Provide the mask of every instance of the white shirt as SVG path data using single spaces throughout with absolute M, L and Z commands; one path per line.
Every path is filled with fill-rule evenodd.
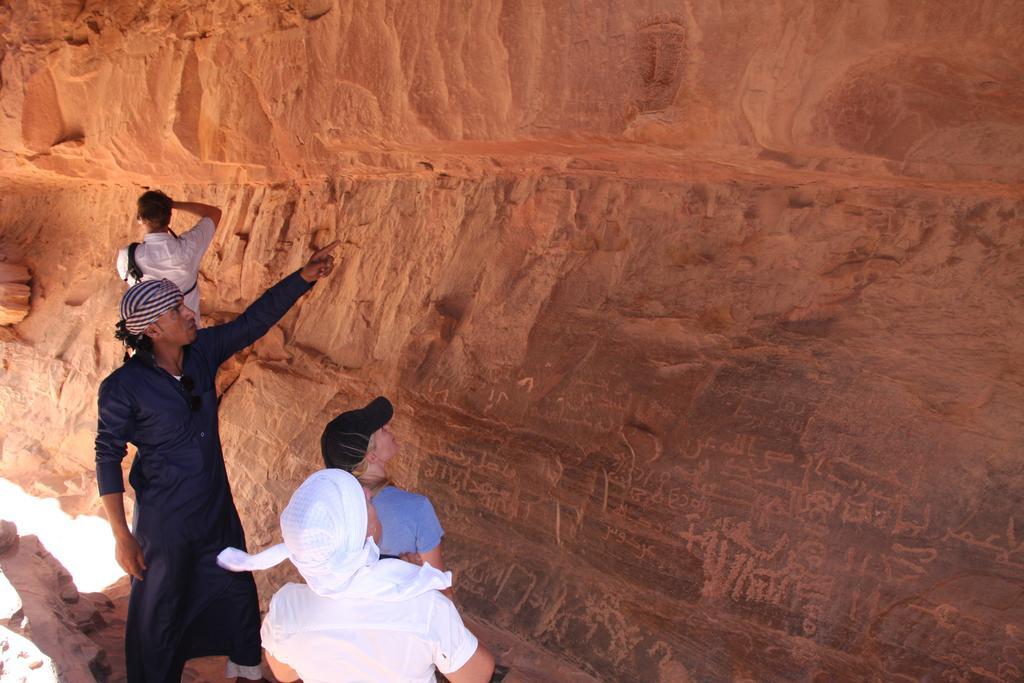
M 135 260 L 143 273 L 143 280 L 166 278 L 172 281 L 184 292 L 196 284 L 201 261 L 214 236 L 215 226 L 213 220 L 203 217 L 188 231 L 176 238 L 169 233 L 147 233 L 135 252 Z M 118 251 L 116 263 L 117 272 L 123 281 L 127 277 L 129 285 L 135 284 L 134 278 L 127 276 L 128 260 L 128 247 L 124 246 Z M 185 304 L 195 313 L 197 326 L 200 321 L 200 299 L 198 286 L 185 295 Z
M 318 596 L 304 584 L 288 583 L 273 596 L 261 632 L 263 647 L 279 661 L 292 667 L 305 683 L 433 683 L 435 666 L 444 675 L 460 669 L 477 650 L 477 638 L 465 627 L 453 603 L 438 591 L 431 591 L 407 600 L 391 602 L 348 598 L 335 600 Z

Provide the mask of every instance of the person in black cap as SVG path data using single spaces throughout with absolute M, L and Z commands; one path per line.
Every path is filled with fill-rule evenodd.
M 321 439 L 321 448 L 326 467 L 341 469 L 352 473 L 371 492 L 373 504 L 377 511 L 383 527 L 383 535 L 380 546 L 381 556 L 397 557 L 418 564 L 428 563 L 439 571 L 445 571 L 441 548 L 444 531 L 428 498 L 393 486 L 387 471 L 387 465 L 400 451 L 399 445 L 388 425 L 393 416 L 393 406 L 387 398 L 377 397 L 365 407 L 341 413 L 325 426 Z

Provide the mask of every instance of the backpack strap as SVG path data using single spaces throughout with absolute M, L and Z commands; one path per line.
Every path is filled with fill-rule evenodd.
M 140 243 L 134 242 L 128 246 L 128 261 L 126 275 L 124 279 L 126 283 L 130 277 L 137 282 L 142 281 L 143 273 L 135 259 L 135 252 Z M 188 289 L 183 292 L 183 295 L 187 295 L 197 288 L 198 278 Z
M 129 277 L 133 278 L 136 282 L 142 281 L 143 273 L 135 259 L 135 252 L 140 243 L 134 242 L 128 246 L 128 260 L 125 279 L 127 283 Z

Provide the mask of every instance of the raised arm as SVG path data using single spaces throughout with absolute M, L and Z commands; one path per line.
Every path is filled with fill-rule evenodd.
M 223 214 L 220 208 L 205 204 L 196 202 L 184 202 L 174 201 L 171 208 L 194 214 L 202 217 L 209 218 L 213 223 L 216 228 Z
M 209 344 L 217 365 L 221 364 L 230 356 L 256 341 L 266 333 L 317 280 L 330 274 L 334 266 L 334 260 L 330 253 L 340 243 L 336 241 L 314 254 L 303 268 L 288 276 L 265 292 L 236 319 L 226 324 L 208 328 L 196 344 Z

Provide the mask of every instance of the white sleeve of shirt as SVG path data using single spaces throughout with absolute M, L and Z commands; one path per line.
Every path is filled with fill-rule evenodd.
M 434 648 L 434 664 L 442 674 L 448 674 L 462 668 L 477 650 L 478 644 L 477 638 L 465 627 L 456 607 L 448 598 L 437 593 L 428 627 L 428 637 Z
M 128 256 L 128 247 L 126 246 L 119 249 L 116 257 L 115 266 L 119 277 L 123 280 L 127 280 Z
M 197 270 L 204 254 L 212 241 L 216 227 L 211 219 L 203 217 L 193 227 L 179 237 L 180 242 L 184 245 L 187 256 L 193 267 Z
M 268 610 L 261 627 L 261 640 L 263 648 L 272 654 L 278 660 L 284 662 L 281 651 L 281 644 L 278 640 L 279 636 L 284 634 L 280 633 L 281 626 L 280 621 L 280 611 L 281 591 L 279 590 L 272 598 Z

